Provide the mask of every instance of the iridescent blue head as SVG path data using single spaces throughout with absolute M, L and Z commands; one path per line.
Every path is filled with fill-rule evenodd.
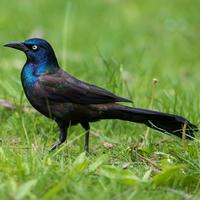
M 30 63 L 38 65 L 44 64 L 48 65 L 52 65 L 56 67 L 58 67 L 58 63 L 53 49 L 50 44 L 46 41 L 42 39 L 38 38 L 34 38 L 26 40 L 23 42 L 17 42 L 5 44 L 4 46 L 14 48 L 24 52 L 26 54 L 27 58 L 27 62 Z

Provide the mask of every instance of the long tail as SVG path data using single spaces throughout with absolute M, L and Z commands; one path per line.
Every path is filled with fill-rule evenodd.
M 113 104 L 109 106 L 108 106 L 102 114 L 102 119 L 117 119 L 140 123 L 144 124 L 151 128 L 167 134 L 172 134 L 177 136 L 181 138 L 183 133 L 183 129 L 185 128 L 185 132 L 187 140 L 188 139 L 192 139 L 196 136 L 194 136 L 194 132 L 198 131 L 198 130 L 197 126 L 191 123 L 186 119 L 180 116 L 176 115 L 149 110 L 129 107 L 117 104 Z

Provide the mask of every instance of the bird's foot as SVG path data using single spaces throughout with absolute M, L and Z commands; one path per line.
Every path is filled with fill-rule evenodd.
M 87 156 L 88 155 L 90 154 L 89 151 L 89 146 L 85 145 L 84 150 Z
M 49 151 L 50 152 L 54 151 L 60 144 L 61 143 L 54 143 L 51 147 Z

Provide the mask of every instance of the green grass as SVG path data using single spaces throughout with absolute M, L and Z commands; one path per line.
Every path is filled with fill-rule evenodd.
M 199 37 L 200 1 L 190 0 L 152 0 L 99 0 L 89 1 L 83 0 L 69 1 L 63 0 L 57 1 L 49 0 L 43 1 L 35 0 L 30 1 L 22 0 L 9 2 L 5 0 L 0 0 L 0 98 L 9 100 L 19 105 L 29 105 L 23 93 L 20 81 L 20 71 L 26 57 L 19 52 L 3 48 L 2 44 L 12 41 L 20 41 L 35 36 L 45 37 L 54 47 L 61 66 L 70 73 L 83 80 L 96 84 L 120 95 L 134 100 L 133 107 L 149 108 L 152 94 L 152 80 L 156 77 L 159 81 L 155 90 L 154 109 L 182 115 L 194 123 L 199 125 L 200 107 L 200 77 L 200 62 L 199 58 L 200 46 Z M 24 113 L 19 109 L 13 112 L 0 108 L 0 199 L 4 200 L 39 199 L 136 199 L 200 199 L 200 138 L 197 133 L 196 141 L 188 142 L 184 146 L 180 139 L 161 134 L 151 130 L 147 139 L 144 138 L 147 128 L 144 126 L 126 122 L 116 121 L 103 121 L 92 124 L 92 134 L 90 140 L 91 153 L 88 157 L 83 154 L 84 131 L 80 126 L 70 127 L 68 142 L 53 153 L 48 152 L 49 147 L 58 137 L 58 130 L 55 123 L 36 113 Z M 132 151 L 133 147 L 139 155 Z

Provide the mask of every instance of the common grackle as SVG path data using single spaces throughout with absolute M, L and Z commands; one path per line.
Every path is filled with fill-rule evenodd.
M 47 117 L 55 120 L 60 130 L 59 141 L 51 146 L 51 150 L 53 150 L 67 139 L 67 130 L 70 125 L 77 125 L 79 122 L 86 131 L 85 138 L 85 150 L 89 152 L 89 139 L 90 127 L 89 122 L 94 122 L 103 119 L 119 119 L 144 124 L 163 133 L 167 133 L 182 137 L 183 128 L 186 124 L 186 136 L 188 140 L 194 138 L 194 132 L 197 131 L 197 127 L 184 118 L 176 115 L 138 108 L 134 108 L 118 104 L 117 102 L 131 102 L 130 100 L 117 96 L 104 89 L 77 79 L 60 68 L 53 49 L 47 41 L 37 38 L 33 38 L 25 41 L 5 44 L 4 46 L 14 48 L 24 52 L 26 54 L 27 60 L 21 72 L 21 79 L 25 94 L 34 108 Z

